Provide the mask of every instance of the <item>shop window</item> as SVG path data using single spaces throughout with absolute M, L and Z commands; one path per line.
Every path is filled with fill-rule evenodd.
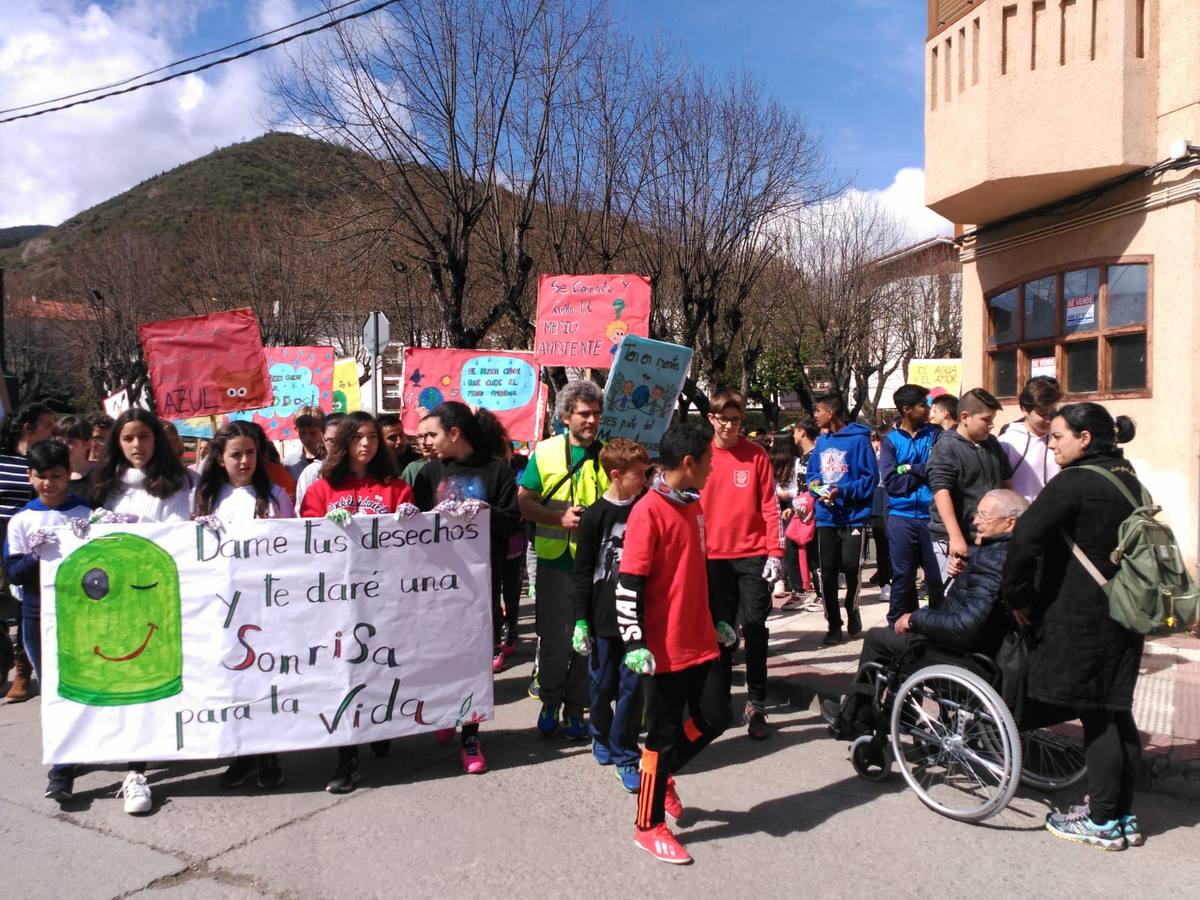
M 1037 375 L 1053 375 L 1061 381 L 1067 395 L 1076 398 L 1150 393 L 1150 338 L 1151 270 L 1148 262 L 1123 260 L 1072 267 L 1027 279 L 987 297 L 989 332 L 987 357 L 988 385 L 997 397 L 1014 398 L 1027 378 Z

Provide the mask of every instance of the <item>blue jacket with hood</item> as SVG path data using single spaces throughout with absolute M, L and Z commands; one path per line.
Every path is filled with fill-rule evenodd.
M 807 466 L 806 481 L 810 484 L 815 480 L 826 486 L 838 488 L 838 494 L 831 505 L 820 501 L 816 507 L 816 527 L 844 527 L 865 525 L 870 520 L 873 495 L 879 483 L 878 465 L 869 437 L 869 428 L 857 423 L 849 423 L 836 433 L 819 435 Z
M 914 437 L 900 428 L 893 429 L 882 439 L 879 463 L 884 488 L 887 494 L 888 514 L 918 520 L 929 521 L 933 495 L 927 480 L 926 469 L 932 447 L 942 429 L 935 425 L 924 425 Z M 911 471 L 902 475 L 896 472 L 898 465 L 908 465 Z

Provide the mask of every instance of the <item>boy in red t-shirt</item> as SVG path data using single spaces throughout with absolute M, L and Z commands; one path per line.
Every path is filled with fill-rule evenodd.
M 719 662 L 718 642 L 728 646 L 737 641 L 730 623 L 720 620 L 714 630 L 708 607 L 703 513 L 697 500 L 712 468 L 712 451 L 707 435 L 693 427 L 677 423 L 668 430 L 660 445 L 661 474 L 629 514 L 616 597 L 617 625 L 626 647 L 625 666 L 642 677 L 648 732 L 642 756 L 635 843 L 665 863 L 684 864 L 692 858 L 665 825 L 665 813 L 677 820 L 683 811 L 672 776 L 723 731 L 728 721 L 729 684 L 725 668 Z M 683 721 L 685 707 L 692 716 Z

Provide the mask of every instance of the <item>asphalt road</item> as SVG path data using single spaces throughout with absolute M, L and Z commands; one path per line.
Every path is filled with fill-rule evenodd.
M 1023 792 L 1011 807 L 985 825 L 961 825 L 927 811 L 897 776 L 883 785 L 857 779 L 848 762 L 847 745 L 829 739 L 814 709 L 776 707 L 769 711 L 780 732 L 764 743 L 751 742 L 739 728 L 712 745 L 678 781 L 686 812 L 677 832 L 696 859 L 688 868 L 660 864 L 632 845 L 634 798 L 621 790 L 610 769 L 596 766 L 586 745 L 546 740 L 534 731 L 538 705 L 525 697 L 530 645 L 523 643 L 518 665 L 497 680 L 498 720 L 483 727 L 482 740 L 492 771 L 476 778 L 461 774 L 456 747 L 442 748 L 429 735 L 397 741 L 387 760 L 363 755 L 365 783 L 353 794 L 335 798 L 321 789 L 333 766 L 333 751 L 285 755 L 286 785 L 276 792 L 219 789 L 216 763 L 151 769 L 157 809 L 149 817 L 131 818 L 113 796 L 124 773 L 101 769 L 78 778 L 75 799 L 63 808 L 42 798 L 46 772 L 40 762 L 39 703 L 0 707 L 0 856 L 5 898 L 120 898 L 559 897 L 920 897 L 1182 896 L 1200 873 L 1200 810 L 1193 801 L 1146 793 L 1137 804 L 1148 844 L 1118 854 L 1059 842 L 1042 829 L 1046 810 L 1079 797 L 1046 798 Z

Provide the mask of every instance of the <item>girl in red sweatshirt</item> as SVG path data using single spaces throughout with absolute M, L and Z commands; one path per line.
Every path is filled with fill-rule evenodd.
M 363 411 L 348 413 L 339 424 L 318 479 L 303 495 L 301 517 L 327 517 L 342 525 L 353 514 L 380 515 L 395 512 L 399 504 L 413 504 L 413 489 L 397 474 L 392 455 L 383 445 L 382 435 L 374 417 Z M 338 748 L 338 764 L 334 775 L 325 788 L 332 793 L 351 792 L 361 779 L 357 745 Z M 386 754 L 389 741 L 372 743 L 372 750 L 381 756 Z

